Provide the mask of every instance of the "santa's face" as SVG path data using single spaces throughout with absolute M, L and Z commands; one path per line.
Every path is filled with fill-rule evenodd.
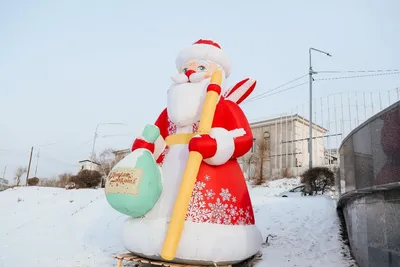
M 196 72 L 197 73 L 203 73 L 205 78 L 211 78 L 212 74 L 216 71 L 218 67 L 216 63 L 210 61 L 202 60 L 191 60 L 184 66 L 180 72 L 180 73 L 184 73 L 188 71 L 188 70 L 192 70 Z
M 179 127 L 183 127 L 191 125 L 199 121 L 203 106 L 207 87 L 210 83 L 210 78 L 213 72 L 217 69 L 217 65 L 212 62 L 202 60 L 196 61 L 194 60 L 187 63 L 182 69 L 180 73 L 172 78 L 174 82 L 170 87 L 167 94 L 167 109 L 170 120 Z M 196 72 L 189 77 L 185 74 L 188 70 L 192 70 Z

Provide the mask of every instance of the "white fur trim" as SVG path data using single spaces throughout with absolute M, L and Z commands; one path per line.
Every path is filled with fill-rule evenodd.
M 224 70 L 226 77 L 228 77 L 231 73 L 231 63 L 229 58 L 225 51 L 216 47 L 212 45 L 202 44 L 194 44 L 182 50 L 179 54 L 176 60 L 176 68 L 178 69 L 179 73 L 183 67 L 188 61 L 193 60 L 206 60 L 214 62 L 221 66 Z
M 239 128 L 234 130 L 229 131 L 232 137 L 234 138 L 238 137 L 243 136 L 247 133 L 246 132 L 243 128 Z
M 210 262 L 238 262 L 248 258 L 257 253 L 261 247 L 263 241 L 262 236 L 258 228 L 254 225 L 227 225 L 204 223 L 197 223 L 185 221 L 183 230 L 176 254 L 176 258 L 186 260 L 190 260 Z M 158 256 L 161 252 L 168 224 L 167 219 L 150 219 L 142 218 L 138 219 L 130 218 L 124 222 L 123 236 L 123 240 L 125 248 L 130 251 L 136 253 L 140 253 L 149 256 Z
M 205 162 L 210 165 L 221 165 L 227 162 L 232 156 L 234 152 L 235 148 L 234 142 L 234 138 L 231 133 L 231 132 L 223 128 L 212 128 L 210 134 L 216 140 L 217 144 L 217 150 L 216 154 L 212 157 L 208 159 L 204 159 L 204 163 Z
M 189 78 L 183 73 L 179 73 L 179 74 L 172 76 L 171 77 L 172 81 L 177 84 L 185 83 L 189 81 Z

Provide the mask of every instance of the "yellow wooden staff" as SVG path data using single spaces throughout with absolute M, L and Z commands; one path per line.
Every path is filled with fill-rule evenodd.
M 161 254 L 162 258 L 169 261 L 174 260 L 183 229 L 186 215 L 200 166 L 203 159 L 202 155 L 199 152 L 191 151 L 188 160 L 182 179 L 181 183 L 175 203 L 168 229 L 164 242 Z M 215 111 L 219 96 L 219 93 L 211 90 L 207 92 L 197 134 L 209 134 L 211 130 L 213 120 Z M 218 70 L 213 73 L 211 80 L 211 84 L 221 85 L 222 77 L 222 72 Z

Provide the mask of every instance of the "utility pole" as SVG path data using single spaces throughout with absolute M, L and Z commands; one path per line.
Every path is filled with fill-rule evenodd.
M 100 125 L 102 124 L 97 124 L 96 129 L 94 135 L 92 150 L 91 155 L 91 160 L 94 161 L 95 159 L 95 150 L 96 140 L 98 135 L 97 133 L 99 125 Z
M 35 175 L 33 176 L 37 177 L 37 173 L 38 165 L 39 157 L 40 149 L 39 147 L 37 154 L 36 166 L 35 171 Z
M 28 185 L 28 182 L 30 170 L 32 158 L 32 154 L 33 154 L 34 147 L 32 145 L 31 149 L 29 162 L 27 172 L 26 181 L 26 185 Z
M 309 100 L 310 104 L 309 109 L 309 142 L 308 146 L 309 154 L 309 169 L 313 168 L 312 167 L 313 156 L 312 139 L 313 141 L 312 134 L 313 125 L 312 116 L 312 85 L 313 79 L 312 75 L 318 73 L 312 70 L 312 61 L 311 52 L 314 51 L 322 53 L 330 57 L 333 56 L 328 53 L 314 48 L 309 48 Z
M 2 178 L 5 179 L 5 175 L 7 167 L 7 165 L 4 167 L 3 176 Z

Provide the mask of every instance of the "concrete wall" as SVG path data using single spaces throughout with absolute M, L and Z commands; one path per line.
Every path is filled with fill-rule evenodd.
M 360 267 L 400 267 L 400 189 L 393 189 L 393 190 L 377 192 L 355 199 L 347 204 L 343 209 L 352 253 L 357 262 Z
M 352 131 L 344 140 L 340 148 L 340 178 L 336 183 L 339 187 L 340 197 L 338 204 L 339 212 L 343 212 L 352 252 L 355 259 L 360 267 L 400 267 L 400 103 L 399 101 L 368 120 Z

